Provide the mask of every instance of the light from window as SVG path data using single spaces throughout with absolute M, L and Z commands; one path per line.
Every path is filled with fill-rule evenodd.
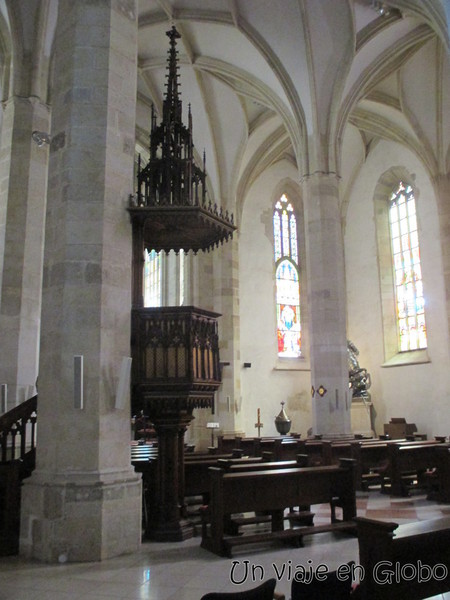
M 415 200 L 412 187 L 401 182 L 396 192 L 392 194 L 389 211 L 389 216 L 392 248 L 395 292 L 396 298 L 399 351 L 408 351 L 427 348 L 427 335 L 425 319 L 425 305 L 420 258 Z
M 144 252 L 144 307 L 161 307 L 161 258 L 160 253 L 158 253 L 153 250 L 149 253 L 146 249 Z
M 300 295 L 299 283 L 298 262 L 297 226 L 293 206 L 284 194 L 276 203 L 273 216 L 274 240 L 274 254 L 276 270 L 276 305 L 278 352 L 278 357 L 299 357 L 301 353 Z
M 185 257 L 184 250 L 180 248 L 179 255 L 179 304 L 181 307 L 184 303 L 184 287 L 185 279 L 184 275 L 185 261 Z

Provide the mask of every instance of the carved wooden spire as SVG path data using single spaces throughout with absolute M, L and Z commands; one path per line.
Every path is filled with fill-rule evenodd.
M 168 52 L 166 93 L 163 103 L 162 121 L 158 126 L 154 109 L 152 107 L 150 135 L 149 160 L 146 166 L 142 167 L 140 158 L 138 163 L 137 190 L 129 209 L 134 226 L 137 220 L 141 223 L 145 247 L 149 250 L 164 251 L 168 252 L 173 249 L 177 252 L 181 249 L 188 251 L 208 250 L 229 239 L 235 229 L 233 218 L 206 199 L 206 159 L 204 153 L 202 169 L 195 163 L 194 156 L 193 131 L 191 109 L 189 105 L 187 128 L 182 121 L 182 105 L 180 93 L 177 41 L 181 36 L 174 26 L 167 33 L 170 40 L 170 47 Z

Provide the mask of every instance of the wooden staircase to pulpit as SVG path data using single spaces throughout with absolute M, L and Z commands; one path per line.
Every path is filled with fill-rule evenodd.
M 21 487 L 23 479 L 30 476 L 35 467 L 37 404 L 37 395 L 0 416 L 0 556 L 4 556 L 17 554 L 19 549 Z

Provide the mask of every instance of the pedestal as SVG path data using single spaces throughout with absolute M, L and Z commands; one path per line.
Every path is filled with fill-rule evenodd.
M 351 423 L 352 433 L 367 436 L 374 436 L 375 434 L 372 423 L 373 419 L 372 411 L 373 403 L 369 400 L 364 399 L 360 397 L 354 397 L 351 406 Z
M 150 415 L 158 437 L 158 459 L 157 478 L 156 482 L 151 482 L 150 503 L 148 510 L 150 516 L 146 534 L 146 538 L 158 541 L 181 541 L 193 537 L 194 527 L 184 519 L 184 436 L 186 429 L 192 418 L 191 414 L 182 413 L 177 415 L 165 416 Z

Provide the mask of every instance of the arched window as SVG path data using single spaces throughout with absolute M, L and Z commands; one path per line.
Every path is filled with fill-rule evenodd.
M 144 307 L 161 307 L 161 253 L 158 253 L 153 250 L 149 252 L 145 249 L 144 256 Z
M 157 253 L 153 249 L 150 253 L 145 249 L 144 256 L 144 307 L 156 307 L 178 305 L 183 305 L 185 301 L 185 255 L 183 250 L 180 250 L 177 257 L 173 251 L 166 255 L 162 252 Z
M 275 272 L 276 276 L 276 309 L 277 325 L 278 357 L 283 358 L 299 357 L 301 353 L 300 295 L 298 261 L 297 223 L 293 207 L 284 193 L 276 203 L 273 215 Z
M 427 335 L 425 319 L 425 302 L 424 298 L 417 223 L 415 196 L 411 186 L 400 181 L 397 189 L 391 196 L 389 208 L 389 220 L 393 263 L 398 337 L 398 348 L 399 352 L 423 349 L 427 347 Z

